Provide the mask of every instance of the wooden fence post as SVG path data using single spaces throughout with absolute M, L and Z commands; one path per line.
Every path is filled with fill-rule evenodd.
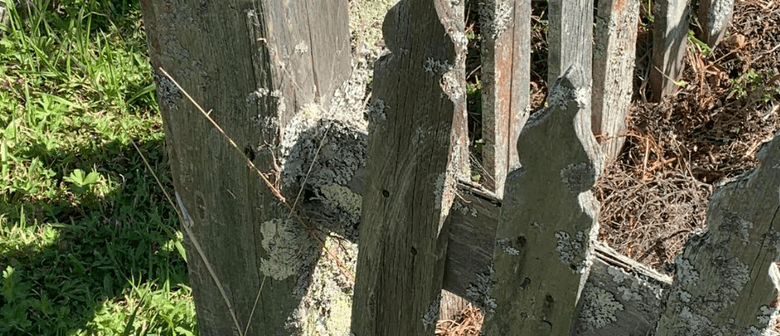
M 626 118 L 628 114 L 633 92 L 633 83 L 635 63 L 635 55 L 637 31 L 637 22 L 639 18 L 639 0 L 600 0 L 598 4 L 594 41 L 593 60 L 592 126 L 593 132 L 601 144 L 605 158 L 605 162 L 613 162 L 618 155 L 625 141 L 626 125 Z
M 376 63 L 371 107 L 369 113 L 369 140 L 366 182 L 363 197 L 360 243 L 353 309 L 352 332 L 357 336 L 380 335 L 433 335 L 439 311 L 448 228 L 444 221 L 453 200 L 456 179 L 463 176 L 467 166 L 462 147 L 465 100 L 464 76 L 466 38 L 463 29 L 463 1 L 438 0 L 430 1 L 401 0 L 388 13 L 383 24 L 383 36 L 390 53 L 382 56 Z
M 521 133 L 517 144 L 522 168 L 509 173 L 499 222 L 495 238 L 496 244 L 493 254 L 493 271 L 488 292 L 492 302 L 486 311 L 485 335 L 567 335 L 572 327 L 579 286 L 587 278 L 588 268 L 585 256 L 598 229 L 597 221 L 598 203 L 589 191 L 593 184 L 602 165 L 598 145 L 592 135 L 588 105 L 590 98 L 588 76 L 576 63 L 552 86 L 549 96 L 549 108 L 530 117 Z
M 480 16 L 480 30 L 482 38 L 481 69 L 483 86 L 482 93 L 482 131 L 484 144 L 482 156 L 486 185 L 500 197 L 503 195 L 504 182 L 508 169 L 518 163 L 515 144 L 519 133 L 529 114 L 530 58 L 530 30 L 531 0 L 494 0 L 481 3 L 479 12 Z
M 777 217 L 780 201 L 778 191 L 780 187 L 780 136 L 775 136 L 774 140 L 763 146 L 756 156 L 760 161 L 760 165 L 750 172 L 717 189 L 711 197 L 708 206 L 707 228 L 705 232 L 692 234 L 683 253 L 675 260 L 676 272 L 665 313 L 660 321 L 656 335 L 763 335 L 770 322 L 776 320 L 778 279 L 777 262 L 780 257 L 780 221 Z
M 166 141 L 177 197 L 184 219 L 190 281 L 195 299 L 201 335 L 287 335 L 300 328 L 300 317 L 308 312 L 298 309 L 319 254 L 320 243 L 298 222 L 289 219 L 289 210 L 223 137 L 193 106 L 174 82 L 156 69 L 163 68 L 200 104 L 211 111 L 210 116 L 266 176 L 273 180 L 271 168 L 275 166 L 272 152 L 279 144 L 281 130 L 303 106 L 314 104 L 326 110 L 335 91 L 349 75 L 350 55 L 346 0 L 238 1 L 223 4 L 204 1 L 194 3 L 175 0 L 141 0 L 149 48 L 166 134 Z
M 731 21 L 733 13 L 734 0 L 701 0 L 699 7 L 698 16 L 699 22 L 702 26 L 703 37 L 702 41 L 708 44 L 711 48 L 715 48 L 722 38 Z
M 675 82 L 682 73 L 684 66 L 683 58 L 686 49 L 688 28 L 689 0 L 658 0 L 653 7 L 655 18 L 653 33 L 653 50 L 649 82 L 653 93 L 652 99 L 657 102 L 661 101 L 664 97 L 676 90 Z
M 577 64 L 583 71 L 585 83 L 590 91 L 592 64 L 593 27 L 593 0 L 548 0 L 548 18 L 549 16 L 548 43 L 549 47 L 548 60 L 548 83 L 554 83 L 570 66 Z

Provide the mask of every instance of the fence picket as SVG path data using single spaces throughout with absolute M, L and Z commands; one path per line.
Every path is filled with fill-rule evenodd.
M 698 18 L 702 28 L 703 37 L 702 41 L 706 43 L 713 49 L 719 43 L 730 23 L 733 15 L 734 0 L 702 0 L 699 5 Z
M 485 173 L 485 185 L 500 197 L 503 195 L 504 183 L 508 169 L 518 162 L 515 144 L 519 133 L 528 116 L 530 75 L 530 34 L 531 0 L 496 0 L 483 2 L 480 9 L 480 29 L 482 40 L 481 48 L 482 100 L 482 133 L 484 144 L 482 156 Z
M 760 165 L 751 171 L 716 189 L 708 202 L 707 228 L 704 232 L 692 234 L 683 253 L 675 259 L 676 273 L 667 304 L 666 311 L 659 324 L 657 335 L 763 335 L 768 323 L 776 319 L 777 301 L 777 262 L 780 257 L 780 220 L 776 217 L 780 206 L 778 195 L 780 181 L 780 136 L 775 136 L 774 140 L 763 146 L 756 156 L 760 161 Z
M 589 97 L 589 84 L 580 67 L 574 64 L 553 86 L 549 95 L 549 108 L 534 115 L 528 120 L 519 137 L 517 146 L 522 167 L 509 174 L 496 236 L 496 244 L 493 254 L 493 270 L 488 293 L 493 304 L 488 307 L 484 329 L 487 335 L 568 335 L 572 323 L 580 282 L 587 278 L 586 251 L 590 245 L 592 230 L 597 230 L 598 204 L 589 191 L 601 167 L 601 160 L 598 146 L 591 132 L 590 115 L 587 108 Z
M 594 133 L 601 143 L 606 162 L 611 162 L 617 157 L 625 141 L 626 122 L 633 92 L 633 80 L 634 76 L 637 29 L 637 22 L 639 18 L 639 0 L 600 0 L 598 4 L 594 39 L 593 64 L 592 124 Z
M 353 308 L 352 332 L 357 335 L 433 335 L 439 311 L 448 229 L 445 219 L 453 200 L 456 180 L 466 171 L 463 143 L 465 95 L 465 50 L 467 41 L 463 29 L 463 1 L 438 0 L 430 1 L 401 0 L 387 13 L 383 27 L 384 40 L 390 52 L 377 61 L 375 67 L 371 108 L 369 112 L 369 135 L 367 173 L 363 195 L 360 241 Z
M 689 0 L 658 0 L 654 5 L 654 11 L 655 19 L 653 31 L 653 46 L 652 61 L 649 80 L 652 91 L 652 99 L 658 102 L 676 90 L 675 82 L 682 73 L 684 65 L 683 58 L 685 51 L 689 26 L 687 19 L 689 14 Z

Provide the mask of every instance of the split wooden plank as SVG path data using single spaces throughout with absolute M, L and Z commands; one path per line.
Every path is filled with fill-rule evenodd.
M 627 130 L 626 122 L 633 92 L 633 80 L 634 76 L 637 29 L 637 22 L 639 18 L 639 0 L 603 0 L 598 2 L 594 40 L 593 61 L 592 125 L 594 134 L 600 143 L 607 163 L 615 160 L 625 141 L 625 134 Z
M 184 217 L 189 272 L 201 335 L 274 335 L 290 333 L 297 329 L 295 315 L 319 254 L 319 244 L 300 223 L 287 219 L 289 211 L 253 171 L 247 167 L 247 162 L 197 110 L 174 83 L 156 69 L 163 68 L 201 105 L 213 111 L 209 114 L 257 166 L 264 170 L 275 165 L 271 152 L 256 150 L 262 144 L 278 145 L 279 130 L 296 112 L 298 107 L 320 100 L 325 107 L 334 89 L 346 79 L 350 70 L 348 23 L 346 2 L 341 0 L 309 1 L 235 1 L 229 7 L 203 0 L 197 7 L 174 0 L 142 0 L 141 4 L 152 66 L 156 80 L 176 194 Z M 334 32 L 331 39 L 320 41 L 316 35 L 318 31 Z
M 778 275 L 776 262 L 780 259 L 780 220 L 777 216 L 780 206 L 779 192 L 780 184 L 780 136 L 776 136 L 770 143 L 764 144 L 757 154 L 760 165 L 751 171 L 716 189 L 709 201 L 706 231 L 692 234 L 683 253 L 675 259 L 676 273 L 665 313 L 660 321 L 656 335 L 764 335 L 769 323 L 776 319 L 777 303 Z
M 593 0 L 548 0 L 549 17 L 548 40 L 549 49 L 548 56 L 548 73 L 547 77 L 548 83 L 554 83 L 571 65 L 578 65 L 586 76 L 586 83 L 589 88 L 591 81 L 592 63 L 593 27 L 593 14 L 594 4 Z
M 466 39 L 462 21 L 463 2 L 446 0 L 422 1 L 402 0 L 388 12 L 383 25 L 384 40 L 390 52 L 380 57 L 375 66 L 369 132 L 367 175 L 363 196 L 359 254 L 353 304 L 352 332 L 357 335 L 433 335 L 439 311 L 448 229 L 446 217 L 454 197 L 454 185 L 464 170 L 459 130 L 464 116 L 461 112 L 465 105 L 464 70 Z
M 687 20 L 689 13 L 689 0 L 658 0 L 654 5 L 655 21 L 653 31 L 653 50 L 649 82 L 652 90 L 652 100 L 658 102 L 668 95 L 676 91 L 677 87 L 675 83 L 683 72 L 684 64 L 683 58 L 686 48 L 689 25 Z
M 565 335 L 571 330 L 581 283 L 587 278 L 588 268 L 585 256 L 598 231 L 598 203 L 589 190 L 595 181 L 602 164 L 598 145 L 591 131 L 591 118 L 588 107 L 590 97 L 588 77 L 576 63 L 554 83 L 549 95 L 549 107 L 531 117 L 520 134 L 517 146 L 522 167 L 509 173 L 496 236 L 496 246 L 493 253 L 493 269 L 488 292 L 494 303 L 487 309 L 484 329 L 486 335 Z
M 731 21 L 733 14 L 734 0 L 701 0 L 699 7 L 698 16 L 699 22 L 702 26 L 702 41 L 708 44 L 711 48 L 715 48 L 722 38 Z
M 530 34 L 531 0 L 494 0 L 480 3 L 481 58 L 482 90 L 482 133 L 484 141 L 482 156 L 485 184 L 501 198 L 507 171 L 518 163 L 516 143 L 519 133 L 529 114 L 530 58 Z

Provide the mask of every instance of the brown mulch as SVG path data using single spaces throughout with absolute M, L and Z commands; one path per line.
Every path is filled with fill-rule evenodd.
M 484 316 L 480 309 L 470 304 L 463 310 L 455 321 L 449 320 L 440 320 L 437 322 L 435 335 L 440 336 L 476 336 L 480 334 Z
M 671 263 L 680 252 L 690 232 L 705 226 L 707 200 L 715 185 L 743 173 L 756 165 L 755 153 L 763 142 L 771 139 L 780 126 L 779 104 L 780 92 L 776 88 L 780 83 L 777 66 L 780 55 L 780 4 L 772 1 L 743 1 L 735 3 L 734 20 L 728 36 L 711 54 L 705 56 L 701 47 L 690 42 L 685 60 L 684 83 L 677 93 L 658 104 L 646 102 L 649 93 L 638 91 L 628 119 L 627 143 L 617 162 L 607 169 L 592 190 L 602 203 L 600 239 L 628 256 L 659 269 L 665 263 Z M 636 73 L 646 74 L 640 65 Z

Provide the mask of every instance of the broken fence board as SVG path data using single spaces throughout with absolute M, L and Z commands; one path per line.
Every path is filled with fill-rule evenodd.
M 698 16 L 699 22 L 702 27 L 702 41 L 708 44 L 709 48 L 715 48 L 722 38 L 732 19 L 733 14 L 734 0 L 701 0 L 699 7 Z
M 529 113 L 530 58 L 531 0 L 496 0 L 482 2 L 480 6 L 481 57 L 482 61 L 481 70 L 483 86 L 481 95 L 482 99 L 482 134 L 484 141 L 482 157 L 484 172 L 483 177 L 487 186 L 501 198 L 507 171 L 518 162 L 516 145 L 517 137 Z
M 360 242 L 353 308 L 352 332 L 357 335 L 433 335 L 439 311 L 448 229 L 446 219 L 454 194 L 454 186 L 463 169 L 460 127 L 451 127 L 462 123 L 465 100 L 464 75 L 466 37 L 463 31 L 463 3 L 446 0 L 423 1 L 401 0 L 387 13 L 383 26 L 383 36 L 390 52 L 382 56 L 375 65 L 369 132 L 367 174 L 363 196 Z
M 780 136 L 776 135 L 773 141 L 763 145 L 757 154 L 760 165 L 751 171 L 716 189 L 708 204 L 707 231 L 692 234 L 687 243 L 684 252 L 675 260 L 676 274 L 665 313 L 659 324 L 657 335 L 764 335 L 769 323 L 776 320 L 777 302 L 777 282 L 770 274 L 777 274 L 776 263 L 780 257 L 780 220 L 776 217 L 780 209 Z
M 605 162 L 611 162 L 616 159 L 625 141 L 626 122 L 633 92 L 633 83 L 635 64 L 635 55 L 637 31 L 637 22 L 639 18 L 639 0 L 603 0 L 598 2 L 598 7 L 594 40 L 593 61 L 592 120 L 593 131 L 600 143 L 605 157 Z
M 488 294 L 494 304 L 487 307 L 484 329 L 486 335 L 567 335 L 571 329 L 580 285 L 587 277 L 586 254 L 598 231 L 598 203 L 589 191 L 601 168 L 599 148 L 591 132 L 590 114 L 587 108 L 590 97 L 588 77 L 578 65 L 574 65 L 553 84 L 549 96 L 550 107 L 534 115 L 529 119 L 519 137 L 517 145 L 522 167 L 510 173 L 507 180 L 493 255 L 493 272 L 490 279 Z
M 289 120 L 299 106 L 315 102 L 318 97 L 329 97 L 346 78 L 350 67 L 348 26 L 345 0 L 314 1 L 239 1 L 226 6 L 205 2 L 193 7 L 177 1 L 159 0 L 142 0 L 141 5 L 164 124 L 174 185 L 184 221 L 189 273 L 201 335 L 257 335 L 287 334 L 298 328 L 294 314 L 305 291 L 318 255 L 318 244 L 299 224 L 286 220 L 287 212 L 270 190 L 247 165 L 246 159 L 236 153 L 218 131 L 204 119 L 173 82 L 155 69 L 163 68 L 201 105 L 213 111 L 210 115 L 259 167 L 272 167 L 274 158 L 266 151 L 255 152 L 256 147 L 265 144 L 277 145 L 279 124 L 257 125 L 262 120 Z M 333 75 L 322 74 L 316 79 L 311 64 L 327 64 Z M 327 42 L 311 41 L 316 31 L 335 32 Z M 291 258 L 283 253 L 292 246 L 301 253 Z M 255 309 L 255 299 L 265 279 L 265 283 Z M 300 46 L 297 53 L 290 46 Z M 216 277 L 210 276 L 209 266 Z M 195 242 L 202 248 L 197 252 Z
M 689 0 L 658 0 L 653 7 L 655 18 L 653 30 L 653 48 L 649 82 L 652 90 L 652 100 L 658 102 L 668 95 L 675 92 L 677 87 L 674 81 L 678 80 L 682 73 L 684 66 L 683 57 L 685 53 L 689 26 L 687 19 L 689 12 Z

